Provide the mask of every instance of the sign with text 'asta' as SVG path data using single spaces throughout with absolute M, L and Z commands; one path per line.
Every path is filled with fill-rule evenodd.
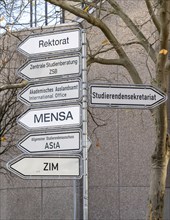
M 157 106 L 166 101 L 167 98 L 165 94 L 161 91 L 149 85 L 120 85 L 104 84 L 106 85 L 100 84 L 93 84 L 89 86 L 89 91 L 90 105 L 93 107 L 103 107 L 124 108 L 142 108 L 146 109 L 149 108 L 153 108 Z
M 76 51 L 80 50 L 81 44 L 81 37 L 80 39 L 81 34 L 81 30 L 77 28 L 78 29 L 74 29 L 63 31 L 54 32 L 48 33 L 31 35 L 21 42 L 18 47 L 18 51 L 29 57 L 31 57 L 39 55 L 41 56 L 56 53 L 54 54 L 61 53 L 75 51 Z
M 26 135 L 23 139 L 19 141 L 17 147 L 23 151 L 27 153 L 41 153 L 64 152 L 77 152 L 81 151 L 82 147 L 82 135 L 80 130 L 76 131 L 72 131 L 56 132 L 39 133 L 31 134 Z
M 81 156 L 77 155 L 72 156 L 54 155 L 39 155 L 23 154 L 18 157 L 8 162 L 7 167 L 10 171 L 14 173 L 24 179 L 74 179 L 78 179 L 82 176 L 81 167 L 82 160 Z
M 53 107 L 39 108 L 35 108 L 29 109 L 17 118 L 17 122 L 23 127 L 27 130 L 41 130 L 54 129 L 60 128 L 79 127 L 81 124 L 82 115 L 81 112 L 81 106 L 79 105 L 72 105 L 68 106 Z
M 66 77 L 70 76 L 71 77 L 76 76 L 80 76 L 81 72 L 80 69 L 81 59 L 79 54 L 75 55 L 76 54 L 72 55 L 59 57 L 47 58 L 36 60 L 30 60 L 28 61 L 22 66 L 18 69 L 17 74 L 21 77 L 29 81 L 33 81 L 42 79 L 46 78 L 47 79 L 62 77 Z
M 25 87 L 24 88 L 18 95 L 18 99 L 27 105 L 36 104 L 41 104 L 46 105 L 50 103 L 57 102 L 62 103 L 60 102 L 76 101 L 80 100 L 80 90 L 81 92 L 80 85 L 80 80 L 74 80 L 76 81 L 60 82 L 47 83 L 35 84 L 30 84 Z

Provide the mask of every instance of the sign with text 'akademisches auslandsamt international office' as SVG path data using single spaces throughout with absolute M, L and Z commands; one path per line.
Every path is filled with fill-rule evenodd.
M 39 85 L 38 83 L 34 84 L 28 84 L 23 90 L 22 89 L 18 95 L 18 99 L 24 103 L 24 104 L 29 105 L 38 104 L 47 105 L 50 103 L 64 103 L 70 101 L 80 101 L 81 97 L 81 92 L 82 88 L 80 79 L 76 80 L 73 80 L 57 82 L 48 82 L 50 83 L 41 82 Z

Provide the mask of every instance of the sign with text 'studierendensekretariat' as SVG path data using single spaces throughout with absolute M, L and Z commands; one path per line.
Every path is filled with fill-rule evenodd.
M 144 109 L 148 108 L 153 108 L 157 106 L 166 101 L 167 98 L 165 94 L 161 91 L 149 85 L 127 85 L 99 84 L 91 84 L 89 87 L 89 95 L 90 105 L 93 107 L 103 107 L 124 108 L 144 108 Z

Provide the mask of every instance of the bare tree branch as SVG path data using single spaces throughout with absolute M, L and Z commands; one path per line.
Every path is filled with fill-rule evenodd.
M 93 63 L 98 63 L 106 65 L 117 65 L 124 66 L 125 61 L 123 60 L 125 59 L 106 59 L 98 57 L 92 57 L 92 56 L 88 59 L 87 64 L 89 65 Z
M 156 57 L 154 49 L 153 50 L 151 43 L 150 45 L 148 41 L 142 32 L 140 30 L 133 22 L 130 18 L 130 17 L 125 14 L 121 8 L 117 3 L 115 0 L 108 0 L 108 1 L 115 10 L 117 13 L 122 19 L 127 26 L 132 32 L 139 40 L 142 46 L 143 46 L 147 53 L 149 53 L 149 54 L 151 58 L 154 62 L 155 64 L 156 62 Z
M 153 9 L 153 5 L 152 7 L 150 0 L 145 0 L 146 6 L 147 4 L 148 11 L 150 15 L 152 20 L 156 27 L 158 32 L 160 33 L 160 24 L 157 18 Z
M 84 19 L 88 22 L 94 26 L 98 27 L 103 33 L 107 38 L 118 54 L 120 58 L 125 60 L 125 61 L 124 65 L 127 70 L 129 73 L 134 83 L 138 84 L 142 84 L 142 81 L 135 67 L 127 55 L 114 35 L 111 31 L 109 27 L 102 21 L 98 18 L 96 18 L 92 15 L 87 13 L 80 9 L 71 5 L 70 5 L 64 1 L 60 0 L 46 0 L 46 1 L 58 6 L 80 17 Z
M 27 81 L 22 81 L 24 82 L 13 84 L 8 84 L 0 86 L 0 92 L 5 90 L 18 88 L 22 88 L 27 85 Z

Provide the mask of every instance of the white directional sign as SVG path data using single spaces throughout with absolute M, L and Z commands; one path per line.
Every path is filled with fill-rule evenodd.
M 56 32 L 48 33 L 41 34 L 31 35 L 24 40 L 18 47 L 18 51 L 26 55 L 27 56 L 34 56 L 41 55 L 39 56 L 50 54 L 62 52 L 62 53 L 70 51 L 76 51 L 80 50 L 81 45 L 81 41 L 80 37 L 81 31 L 77 28 L 78 29 L 73 29 L 64 31 L 60 31 Z
M 56 57 L 51 58 L 47 58 L 36 60 L 30 60 L 24 64 L 24 65 L 19 68 L 17 74 L 21 77 L 29 81 L 39 80 L 42 79 L 46 78 L 48 79 L 60 77 L 77 76 L 81 75 L 80 66 L 81 60 L 80 55 L 72 55 L 68 56 Z
M 27 153 L 38 153 L 67 152 L 78 152 L 81 150 L 82 146 L 82 142 L 81 131 L 77 130 L 79 131 L 74 131 L 54 132 L 40 133 L 30 134 L 26 135 L 23 139 L 18 142 L 18 148 Z
M 14 159 L 7 164 L 7 168 L 12 172 L 24 179 L 52 179 L 56 178 L 60 179 L 75 178 L 80 178 L 81 176 L 81 157 L 77 155 L 73 156 L 53 155 L 34 155 L 34 156 L 30 154 L 23 154 L 18 157 Z
M 166 101 L 166 95 L 162 92 L 159 90 L 154 88 L 154 87 L 146 85 L 113 85 L 109 84 L 105 85 L 97 84 L 92 84 L 94 85 L 90 85 L 89 92 L 89 96 L 91 106 L 98 107 L 105 107 L 126 108 L 153 108 Z
M 70 106 L 52 107 L 32 109 L 29 109 L 24 113 L 18 117 L 17 122 L 23 127 L 28 130 L 42 130 L 62 128 L 75 127 L 79 127 L 81 123 L 81 106 L 79 105 L 72 105 Z
M 27 105 L 36 104 L 41 104 L 46 105 L 53 102 L 61 102 L 76 101 L 80 100 L 80 91 L 81 93 L 80 86 L 80 80 L 74 80 L 76 81 L 60 82 L 43 83 L 39 84 L 30 84 L 23 89 L 18 95 L 18 99 Z

